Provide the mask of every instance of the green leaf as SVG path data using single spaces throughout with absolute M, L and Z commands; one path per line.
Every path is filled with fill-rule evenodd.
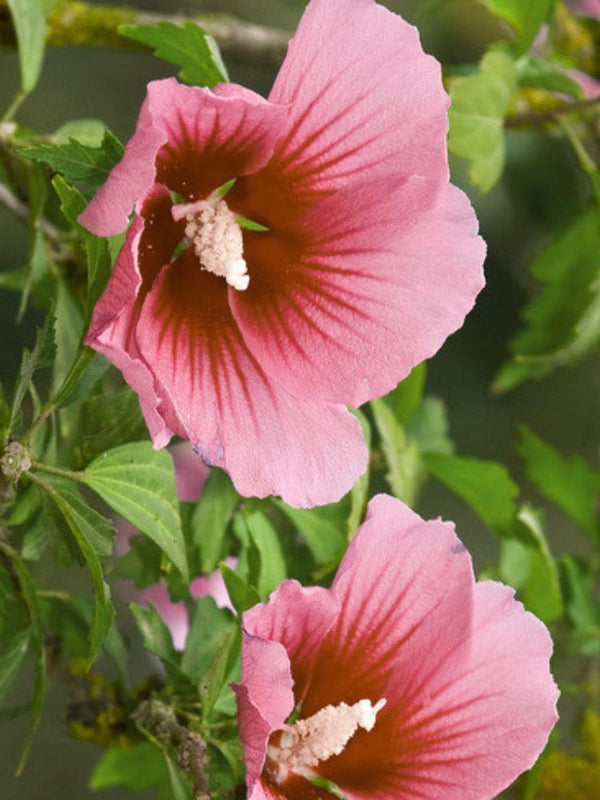
M 149 442 L 138 442 L 119 446 L 99 456 L 85 469 L 85 482 L 104 499 L 106 503 L 154 541 L 163 551 L 181 573 L 186 582 L 189 578 L 184 538 L 182 531 L 172 458 L 166 451 L 156 451 Z
M 548 20 L 554 9 L 556 0 L 479 0 L 495 14 L 508 22 L 514 29 L 520 37 L 523 49 L 529 47 L 543 22 Z
M 503 124 L 512 96 L 516 88 L 516 69 L 513 61 L 504 51 L 492 50 L 483 57 L 477 73 L 456 79 L 450 90 L 451 104 L 449 113 L 450 129 L 448 145 L 451 153 L 468 159 L 470 163 L 469 175 L 472 182 L 485 192 L 492 188 L 499 179 L 503 170 L 505 153 Z
M 47 688 L 46 655 L 40 610 L 36 589 L 31 576 L 21 556 L 11 547 L 0 539 L 0 551 L 12 563 L 21 591 L 21 595 L 28 611 L 30 627 L 31 642 L 35 658 L 34 668 L 35 672 L 34 694 L 33 698 L 31 722 L 27 739 L 16 773 L 20 775 L 24 767 L 42 714 Z
M 212 597 L 200 597 L 195 600 L 194 611 L 191 618 L 189 631 L 181 663 L 181 669 L 193 683 L 197 682 L 206 671 L 222 646 L 223 642 L 235 628 L 234 617 L 228 609 L 219 608 Z
M 521 427 L 518 450 L 525 463 L 526 473 L 544 495 L 558 506 L 586 532 L 594 544 L 598 541 L 598 518 L 597 507 L 600 490 L 600 474 L 590 469 L 583 459 L 575 455 L 569 458 L 565 458 L 525 427 Z
M 32 635 L 30 629 L 20 631 L 15 634 L 8 640 L 0 643 L 0 704 L 8 693 L 19 675 L 20 671 L 30 647 Z
M 215 41 L 199 26 L 191 22 L 186 22 L 181 26 L 168 22 L 161 22 L 155 25 L 121 25 L 118 32 L 153 49 L 155 55 L 180 67 L 179 78 L 187 83 L 210 87 L 229 80 Z
M 53 179 L 52 183 L 59 198 L 61 211 L 68 222 L 72 225 L 85 248 L 87 257 L 88 277 L 88 293 L 86 307 L 86 322 L 90 318 L 92 310 L 104 289 L 110 275 L 111 265 L 111 259 L 107 241 L 90 233 L 78 223 L 78 218 L 86 206 L 86 200 L 78 189 L 68 184 L 61 176 L 57 175 Z
M 256 511 L 245 511 L 240 517 L 249 537 L 252 546 L 258 556 L 259 566 L 258 577 L 256 585 L 260 596 L 263 600 L 287 578 L 287 573 L 285 561 L 278 536 L 270 522 L 262 512 Z
M 443 401 L 438 398 L 429 396 L 424 398 L 409 422 L 406 429 L 409 438 L 417 443 L 419 450 L 423 452 L 452 454 L 455 446 L 449 436 L 449 425 L 447 412 Z
M 497 391 L 509 390 L 526 379 L 542 377 L 558 367 L 573 363 L 595 346 L 600 338 L 600 260 L 596 257 L 600 249 L 600 220 L 598 208 L 591 208 L 580 216 L 548 246 L 530 267 L 531 274 L 544 284 L 542 291 L 530 302 L 523 312 L 524 325 L 509 345 L 514 355 L 500 370 L 492 387 Z
M 386 478 L 394 495 L 409 505 L 414 505 L 425 475 L 417 444 L 413 441 L 409 441 L 403 427 L 396 418 L 392 409 L 383 399 L 373 399 L 370 404 L 374 418 L 381 440 L 381 445 L 387 464 Z
M 29 93 L 36 85 L 40 74 L 44 56 L 46 29 L 46 18 L 54 3 L 50 3 L 46 0 L 8 0 L 8 5 L 12 16 L 18 42 L 21 83 L 24 92 Z
M 110 590 L 104 579 L 102 567 L 98 554 L 107 555 L 111 550 L 108 537 L 112 532 L 112 525 L 103 517 L 87 505 L 75 485 L 63 479 L 45 477 L 43 480 L 37 479 L 40 486 L 46 490 L 62 514 L 84 557 L 91 574 L 95 598 L 94 614 L 90 634 L 90 646 L 88 658 L 88 665 L 92 664 L 107 636 L 111 626 L 115 611 L 110 598 Z
M 102 756 L 100 760 L 96 765 L 90 780 L 90 789 L 95 790 L 121 786 L 133 792 L 145 791 L 152 788 L 169 786 L 169 772 L 164 757 L 157 755 L 157 748 L 149 742 L 143 742 L 132 747 L 124 748 L 109 748 Z
M 40 227 L 40 221 L 46 204 L 48 193 L 48 184 L 47 177 L 43 169 L 37 164 L 28 162 L 26 172 L 30 208 L 28 256 L 25 271 L 21 300 L 16 320 L 21 321 L 26 310 L 30 294 L 42 281 L 51 272 L 52 266 L 47 250 L 45 238 Z
M 79 306 L 73 296 L 68 284 L 60 278 L 57 285 L 56 303 L 55 307 L 56 319 L 55 335 L 56 345 L 56 355 L 53 373 L 53 392 L 57 391 L 62 385 L 74 361 L 79 350 L 79 344 L 83 331 L 83 320 Z
M 527 53 L 518 59 L 516 63 L 518 72 L 518 80 L 519 86 L 543 89 L 547 91 L 564 94 L 579 100 L 585 99 L 585 94 L 581 85 L 571 78 L 566 70 L 554 63 L 545 61 Z
M 227 527 L 239 498 L 237 493 L 228 475 L 222 470 L 214 468 L 210 473 L 203 487 L 202 493 L 191 517 L 191 526 L 193 533 L 193 542 L 200 554 L 200 571 L 208 574 L 214 570 L 220 558 Z
M 260 603 L 261 599 L 256 588 L 250 585 L 237 573 L 223 562 L 219 565 L 230 600 L 239 616 L 245 611 L 257 604 Z
M 396 420 L 403 426 L 408 425 L 416 412 L 423 398 L 423 394 L 426 376 L 426 364 L 423 362 L 413 369 L 405 379 L 398 384 L 395 388 L 382 398 L 392 411 Z
M 346 516 L 344 504 L 333 504 L 307 509 L 292 508 L 280 500 L 274 499 L 273 501 L 294 524 L 302 535 L 317 565 L 326 564 L 339 558 L 345 547 L 346 541 Z
M 32 351 L 24 350 L 15 390 L 8 429 L 12 431 L 23 401 L 30 387 L 33 376 L 36 370 L 52 365 L 55 353 L 55 314 L 51 308 L 42 327 L 37 330 L 35 345 Z
M 516 500 L 519 490 L 510 477 L 505 467 L 494 462 L 439 453 L 425 453 L 422 458 L 430 473 L 465 501 L 476 513 L 490 530 L 501 536 L 519 535 L 517 520 L 517 507 Z
M 365 471 L 356 481 L 349 494 L 349 502 L 350 506 L 347 517 L 346 526 L 348 538 L 353 536 L 362 521 L 366 508 L 369 497 L 369 487 L 371 467 L 369 462 Z M 361 425 L 363 437 L 368 451 L 370 452 L 372 441 L 372 434 L 370 422 L 364 413 L 359 409 L 351 409 L 352 413 L 358 418 Z
M 132 440 L 140 440 L 147 432 L 147 427 L 141 413 L 139 401 L 135 392 L 127 387 L 115 392 L 98 394 L 87 399 L 82 406 L 82 418 L 78 441 L 74 451 L 75 465 L 79 468 L 87 464 L 102 452 Z
M 570 555 L 564 555 L 560 561 L 560 567 L 563 580 L 566 613 L 573 630 L 572 637 L 576 650 L 585 655 L 591 656 L 600 654 L 600 612 L 596 598 L 593 575 L 589 563 Z
M 198 682 L 198 690 L 202 705 L 202 719 L 207 722 L 222 690 L 231 691 L 227 684 L 231 669 L 233 651 L 239 652 L 241 640 L 241 631 L 232 627 L 225 631 L 218 648 L 212 660 Z
M 100 147 L 94 147 L 71 138 L 67 144 L 42 143 L 22 149 L 22 155 L 32 160 L 47 163 L 53 170 L 61 175 L 67 183 L 80 185 L 87 194 L 91 194 L 105 182 L 111 170 L 121 159 L 123 155 L 123 147 L 119 141 L 110 131 L 106 129 Z
M 142 636 L 144 645 L 147 650 L 157 656 L 167 665 L 179 671 L 179 659 L 173 643 L 171 632 L 153 603 L 145 606 L 135 603 L 130 603 L 129 607 L 136 621 L 137 626 Z
M 563 604 L 557 565 L 549 549 L 544 531 L 542 512 L 528 505 L 524 505 L 518 512 L 518 521 L 527 529 L 532 545 L 516 539 L 503 539 L 499 567 L 501 579 L 519 590 L 521 599 L 525 606 L 547 624 L 561 618 L 563 611 Z
M 79 143 L 92 147 L 101 147 L 107 129 L 105 123 L 100 120 L 91 118 L 83 118 L 81 119 L 69 120 L 58 128 L 53 135 L 54 142 L 58 144 L 67 144 L 72 139 L 76 139 Z

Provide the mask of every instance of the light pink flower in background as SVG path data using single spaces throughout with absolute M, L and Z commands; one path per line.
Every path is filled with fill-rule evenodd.
M 586 16 L 600 20 L 600 0 L 568 0 L 568 4 L 572 12 L 579 15 Z
M 185 603 L 171 601 L 166 586 L 160 583 L 140 590 L 130 590 L 129 599 L 141 604 L 153 603 L 170 631 L 175 648 L 180 650 L 184 648 L 189 628 L 189 619 Z M 190 582 L 190 593 L 193 598 L 212 597 L 219 607 L 233 609 L 221 572 L 218 568 L 209 576 L 197 577 Z M 224 561 L 232 570 L 237 566 L 237 558 L 229 557 Z
M 305 12 L 268 100 L 240 86 L 225 83 L 212 89 L 185 86 L 172 79 L 150 83 L 134 135 L 122 159 L 79 220 L 98 235 L 112 235 L 126 229 L 132 209 L 136 212 L 106 291 L 96 307 L 86 343 L 108 356 L 137 392 L 155 447 L 163 447 L 175 433 L 189 440 L 208 463 L 225 468 L 242 495 L 279 495 L 292 506 L 307 506 L 338 500 L 366 468 L 367 454 L 358 420 L 347 409 L 390 391 L 416 364 L 435 353 L 449 334 L 461 326 L 483 284 L 484 244 L 477 235 L 477 221 L 465 195 L 449 183 L 446 146 L 448 98 L 442 87 L 439 63 L 422 52 L 417 30 L 372 0 L 312 0 Z M 259 231 L 240 227 L 240 217 L 267 228 Z M 236 182 L 225 195 L 216 191 L 235 178 Z
M 552 644 L 545 626 L 514 599 L 513 589 L 491 581 L 475 583 L 470 556 L 455 535 L 453 525 L 438 520 L 426 522 L 399 501 L 382 494 L 371 501 L 367 518 L 348 548 L 331 588 L 303 587 L 294 581 L 285 581 L 266 604 L 257 605 L 243 615 L 242 679 L 236 688 L 240 727 L 246 762 L 248 799 L 281 798 L 309 800 L 329 796 L 308 781 L 312 776 L 332 781 L 349 800 L 490 800 L 536 761 L 556 720 L 557 689 L 548 668 Z M 289 725 L 288 718 L 299 707 L 299 721 Z

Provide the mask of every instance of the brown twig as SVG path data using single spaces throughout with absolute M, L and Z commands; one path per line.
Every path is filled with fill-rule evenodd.
M 554 108 L 542 111 L 525 112 L 506 117 L 504 124 L 506 128 L 531 127 L 538 127 L 548 123 L 555 122 L 558 117 L 570 114 L 584 111 L 596 108 L 600 108 L 600 96 L 590 99 L 565 103 L 558 105 Z

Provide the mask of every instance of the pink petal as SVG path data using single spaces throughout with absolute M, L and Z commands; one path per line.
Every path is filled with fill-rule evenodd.
M 380 716 L 386 716 L 393 707 L 395 698 L 386 694 L 395 675 L 401 675 L 403 683 L 409 686 L 419 681 L 423 673 L 423 654 L 434 652 L 438 660 L 458 658 L 454 643 L 469 631 L 472 607 L 471 597 L 473 580 L 470 556 L 455 535 L 453 525 L 439 521 L 425 522 L 401 502 L 385 495 L 379 495 L 370 502 L 367 518 L 352 541 L 340 565 L 331 590 L 341 610 L 327 640 L 315 658 L 312 677 L 304 699 L 303 716 L 309 716 L 328 703 L 353 703 L 365 697 L 375 702 L 385 695 L 389 703 Z
M 334 623 L 339 609 L 336 599 L 329 590 L 318 587 L 302 587 L 296 580 L 287 580 L 270 597 L 268 603 L 258 605 L 246 612 L 243 617 L 243 628 L 245 633 L 243 649 L 252 649 L 256 641 L 273 640 L 282 643 L 291 659 L 296 697 L 296 703 L 303 698 L 302 689 L 311 679 L 315 655 L 326 634 Z
M 252 641 L 252 646 L 244 648 L 242 652 L 242 673 L 244 677 L 243 683 L 234 686 L 237 698 L 240 735 L 243 744 L 247 773 L 247 785 L 249 794 L 261 773 L 264 762 L 268 737 L 271 732 L 283 724 L 294 708 L 293 684 L 290 668 L 290 662 L 284 647 L 279 642 L 263 640 L 257 638 Z
M 134 135 L 127 144 L 123 158 L 112 170 L 106 182 L 80 217 L 81 224 L 98 235 L 106 236 L 118 233 L 126 228 L 131 211 L 157 180 L 191 198 L 205 195 L 231 178 L 256 170 L 268 161 L 285 122 L 286 110 L 241 87 L 225 84 L 212 91 L 206 88 L 185 86 L 171 78 L 150 83 Z
M 280 169 L 302 183 L 323 185 L 329 191 L 345 184 L 394 175 L 400 178 L 417 174 L 432 177 L 441 183 L 447 180 L 446 146 L 448 98 L 442 87 L 439 63 L 422 52 L 417 29 L 371 0 L 312 0 L 305 11 L 269 97 L 271 103 L 290 104 L 291 112 L 285 137 L 278 144 L 274 158 Z
M 138 395 L 142 412 L 156 448 L 164 447 L 173 435 L 159 409 L 160 399 L 156 392 L 153 374 L 141 357 L 135 341 L 134 331 L 137 318 L 137 299 L 142 280 L 136 261 L 136 255 L 143 229 L 143 221 L 138 217 L 130 228 L 105 292 L 95 307 L 91 324 L 85 342 L 89 346 L 106 355 L 122 373 L 125 379 Z
M 297 220 L 294 237 L 272 231 L 245 236 L 245 255 L 251 276 L 249 288 L 243 292 L 230 291 L 230 303 L 245 340 L 267 373 L 293 395 L 358 405 L 393 388 L 416 364 L 435 353 L 448 335 L 461 326 L 484 282 L 481 266 L 486 247 L 477 234 L 477 221 L 466 196 L 448 183 L 441 190 L 421 177 L 414 177 L 402 182 L 389 179 L 363 184 L 359 189 L 344 189 L 325 199 Z
M 269 381 L 242 340 L 228 308 L 226 284 L 223 280 L 198 268 L 188 248 L 176 263 L 165 266 L 145 300 L 136 330 L 136 341 L 146 363 L 151 365 L 163 401 L 174 413 L 166 414 L 168 424 L 178 433 L 191 441 L 207 462 L 226 468 L 240 494 L 262 496 L 279 493 L 290 505 L 312 505 L 335 500 L 347 492 L 366 466 L 366 453 L 359 422 L 343 407 L 292 398 Z
M 301 716 L 307 718 L 326 705 L 386 698 L 372 731 L 359 730 L 339 755 L 320 763 L 318 774 L 335 782 L 350 799 L 432 800 L 489 800 L 536 760 L 556 718 L 557 691 L 548 669 L 552 643 L 544 626 L 513 599 L 512 589 L 489 582 L 475 585 L 469 555 L 454 534 L 453 525 L 439 521 L 426 522 L 396 499 L 381 495 L 370 502 L 368 517 L 351 543 L 329 592 L 286 584 L 263 606 L 256 606 L 243 618 L 254 638 L 246 640 L 243 648 L 251 650 L 254 641 L 282 643 L 290 658 L 296 703 L 302 699 Z M 261 776 L 264 790 L 291 800 L 304 796 L 315 797 L 315 790 L 298 776 L 277 787 L 266 769 Z M 311 604 L 316 625 L 311 630 Z
M 178 498 L 183 501 L 196 502 L 199 498 L 203 487 L 211 470 L 187 442 L 180 442 L 169 448 L 174 462 Z

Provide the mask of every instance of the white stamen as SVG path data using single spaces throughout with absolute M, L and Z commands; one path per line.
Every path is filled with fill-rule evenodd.
M 212 198 L 208 201 L 202 201 L 173 207 L 173 216 L 176 220 L 186 218 L 185 236 L 193 247 L 202 268 L 225 279 L 229 285 L 238 290 L 245 290 L 249 284 L 249 277 L 246 263 L 243 257 L 243 243 L 242 232 L 235 215 L 228 207 L 224 200 Z
M 338 706 L 328 705 L 306 719 L 298 720 L 294 725 L 283 725 L 281 739 L 278 744 L 269 745 L 267 753 L 273 767 L 275 781 L 282 784 L 291 772 L 309 778 L 317 776 L 314 769 L 319 763 L 341 753 L 349 741 L 360 727 L 370 732 L 375 724 L 377 713 L 387 702 L 383 697 L 373 706 L 370 700 L 363 699 L 351 706 L 341 702 Z

